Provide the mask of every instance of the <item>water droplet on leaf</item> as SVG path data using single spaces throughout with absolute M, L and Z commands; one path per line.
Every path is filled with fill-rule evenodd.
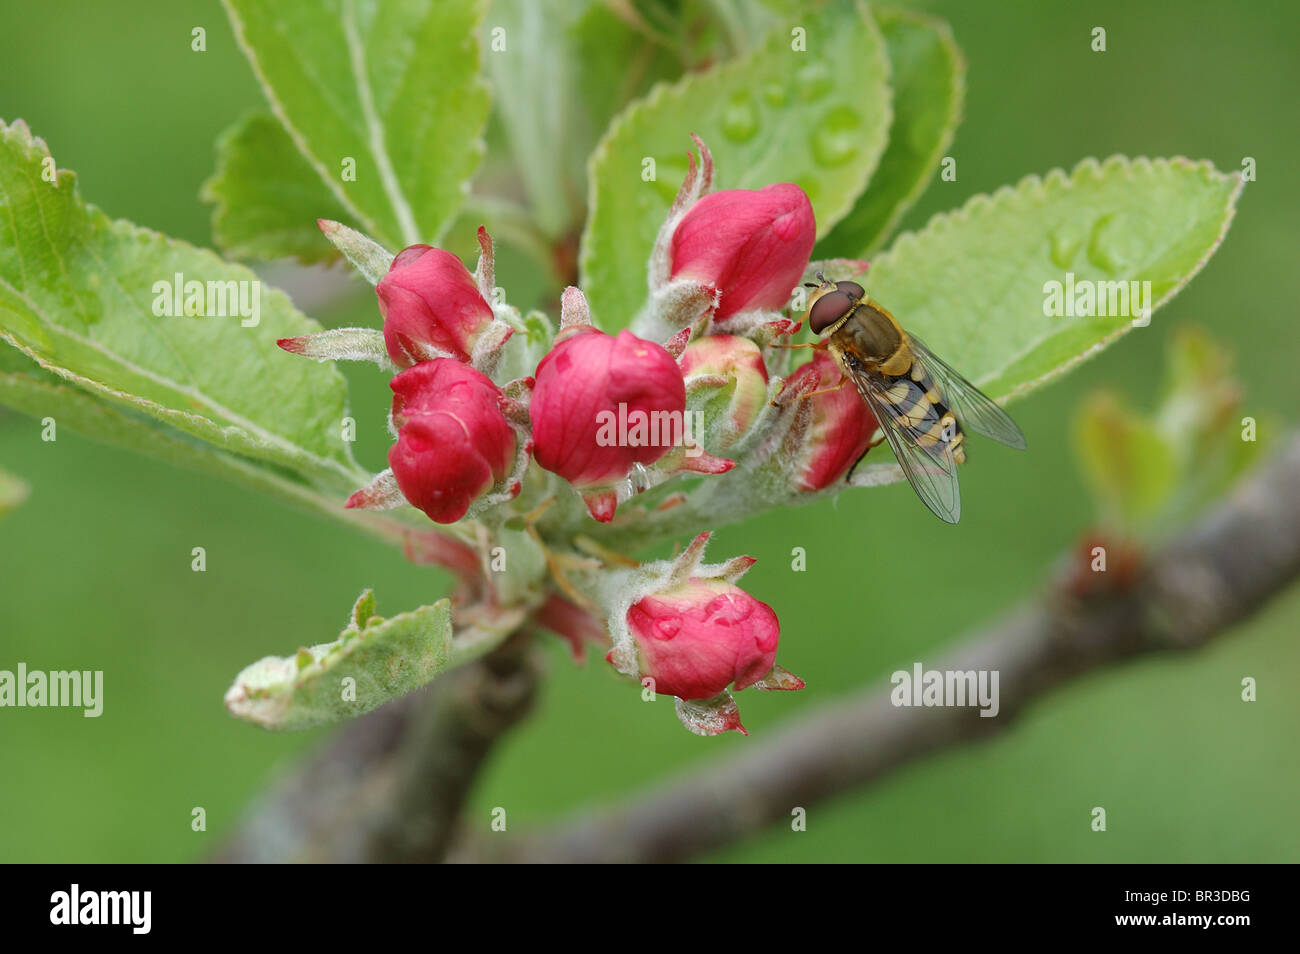
M 1108 274 L 1115 274 L 1123 270 L 1123 264 L 1116 252 L 1111 241 L 1113 214 L 1108 214 L 1100 217 L 1093 225 L 1087 248 L 1087 257 L 1090 263 Z
M 769 82 L 764 85 L 762 93 L 762 98 L 766 103 L 774 108 L 780 108 L 786 105 L 788 94 L 784 85 L 778 82 Z
M 744 142 L 752 139 L 758 130 L 758 116 L 755 108 L 747 93 L 741 92 L 733 95 L 724 113 L 722 121 L 722 132 L 728 138 L 736 142 Z
M 819 61 L 813 61 L 800 69 L 796 75 L 796 83 L 801 99 L 808 101 L 825 97 L 833 90 L 834 84 L 831 72 L 827 65 Z
M 852 159 L 858 152 L 861 133 L 861 117 L 849 107 L 843 106 L 834 109 L 820 122 L 813 133 L 812 146 L 814 158 L 822 166 L 838 166 Z
M 1073 238 L 1062 229 L 1049 232 L 1050 248 L 1049 254 L 1052 262 L 1061 269 L 1069 269 L 1076 255 L 1081 244 L 1081 240 Z

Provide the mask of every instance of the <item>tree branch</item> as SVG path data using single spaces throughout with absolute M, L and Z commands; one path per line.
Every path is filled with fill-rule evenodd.
M 346 725 L 308 760 L 274 786 L 252 809 L 213 860 L 224 862 L 399 862 L 440 860 L 452 838 L 464 800 L 496 741 L 530 711 L 539 675 L 529 651 L 529 634 L 519 631 L 486 656 L 445 675 L 428 688 L 401 698 Z
M 585 814 L 559 826 L 507 842 L 483 837 L 457 851 L 456 859 L 540 862 L 677 862 L 735 842 L 820 801 L 864 785 L 924 755 L 1003 730 L 1029 704 L 1074 676 L 1147 653 L 1197 648 L 1255 611 L 1300 574 L 1300 437 L 1292 436 L 1280 454 L 1184 536 L 1127 569 L 1113 564 L 1106 574 L 1092 573 L 1083 554 L 1067 555 L 1045 594 L 962 641 L 952 653 L 927 669 L 998 670 L 1001 708 L 996 718 L 982 718 L 974 707 L 899 708 L 890 703 L 891 686 L 878 687 L 816 711 L 736 757 L 715 762 L 620 806 Z

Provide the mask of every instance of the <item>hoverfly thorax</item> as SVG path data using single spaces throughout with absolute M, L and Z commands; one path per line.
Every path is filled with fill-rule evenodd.
M 862 286 L 852 281 L 831 282 L 824 279 L 815 289 L 810 298 L 807 320 L 810 330 L 823 337 L 828 348 L 840 359 L 851 358 L 864 366 L 873 368 L 897 365 L 896 373 L 903 373 L 910 365 L 910 355 L 907 350 L 906 337 L 897 323 L 884 309 L 870 302 Z

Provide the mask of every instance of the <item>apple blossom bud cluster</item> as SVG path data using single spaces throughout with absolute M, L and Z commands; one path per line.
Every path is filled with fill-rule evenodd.
M 485 230 L 479 229 L 480 256 L 474 273 L 451 251 L 415 244 L 393 255 L 339 223 L 321 222 L 322 231 L 374 282 L 382 329 L 341 329 L 279 342 L 285 350 L 319 360 L 366 358 L 393 372 L 389 467 L 346 500 L 348 508 L 416 508 L 455 539 L 449 547 L 425 547 L 423 553 L 456 553 L 455 568 L 465 582 L 468 550 L 484 563 L 483 579 L 463 591 L 475 606 L 460 608 L 467 618 L 511 614 L 566 637 L 578 657 L 588 642 L 604 643 L 608 662 L 655 694 L 676 697 L 678 717 L 695 733 L 743 731 L 732 693 L 748 688 L 797 690 L 804 684 L 776 664 L 780 625 L 772 609 L 735 583 L 753 561 L 747 556 L 711 566 L 701 562 L 709 534 L 699 530 L 776 505 L 802 502 L 835 490 L 871 445 L 876 426 L 869 410 L 824 351 L 795 370 L 781 340 L 799 330 L 792 293 L 818 268 L 849 277 L 865 270 L 865 262 L 809 263 L 817 229 L 810 200 L 797 185 L 714 192 L 712 155 L 697 137 L 699 150 L 659 232 L 649 261 L 647 302 L 638 314 L 599 316 L 622 331 L 598 328 L 578 287 L 564 291 L 558 329 L 538 312 L 524 320 L 496 289 L 493 245 Z M 487 569 L 492 545 L 505 539 L 536 550 L 540 576 L 520 581 Z M 684 533 L 696 534 L 694 542 L 674 560 L 639 564 L 619 553 Z

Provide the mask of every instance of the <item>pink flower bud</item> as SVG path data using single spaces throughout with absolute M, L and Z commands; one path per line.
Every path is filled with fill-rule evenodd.
M 534 456 L 540 466 L 565 478 L 586 497 L 593 516 L 606 522 L 613 517 L 616 500 L 608 488 L 627 477 L 634 464 L 651 464 L 675 446 L 664 431 L 684 422 L 685 390 L 680 368 L 664 348 L 624 330 L 614 337 L 589 326 L 574 325 L 539 363 L 529 410 L 533 426 Z
M 705 445 L 712 451 L 721 452 L 730 448 L 748 431 L 767 402 L 768 376 L 760 348 L 751 339 L 730 335 L 709 335 L 691 342 L 682 354 L 679 364 L 686 382 L 689 407 L 699 408 L 706 423 Z
M 813 407 L 812 423 L 802 444 L 800 461 L 796 469 L 795 485 L 806 491 L 820 490 L 840 479 L 866 451 L 877 426 L 874 416 L 852 383 L 845 380 L 835 360 L 828 353 L 817 351 L 813 360 L 797 368 L 787 381 L 783 394 L 792 395 L 825 388 L 834 389 L 802 399 Z
M 464 516 L 472 502 L 504 479 L 511 469 L 517 447 L 517 437 L 500 409 L 501 393 L 489 378 L 473 368 L 450 359 L 441 358 L 420 363 L 394 377 L 390 383 L 395 394 L 392 413 L 399 437 L 387 456 L 397 484 L 406 500 L 439 523 L 452 523 Z
M 711 699 L 733 683 L 737 691 L 757 683 L 774 670 L 779 636 L 779 623 L 773 609 L 726 580 L 691 578 L 683 583 L 641 599 L 627 610 L 627 623 L 635 640 L 640 678 L 653 678 L 655 692 L 687 699 Z
M 483 297 L 474 278 L 458 257 L 446 251 L 425 245 L 412 245 L 398 254 L 376 289 L 384 322 L 383 333 L 389 356 L 399 367 L 405 368 L 441 353 L 468 362 L 475 342 L 493 320 L 493 309 Z
M 720 301 L 713 317 L 720 320 L 750 309 L 779 309 L 786 305 L 792 291 L 805 272 L 816 237 L 816 224 L 809 198 L 796 184 L 782 183 L 756 190 L 725 190 L 707 195 L 696 201 L 677 226 L 671 240 L 671 279 L 697 281 L 720 291 Z

